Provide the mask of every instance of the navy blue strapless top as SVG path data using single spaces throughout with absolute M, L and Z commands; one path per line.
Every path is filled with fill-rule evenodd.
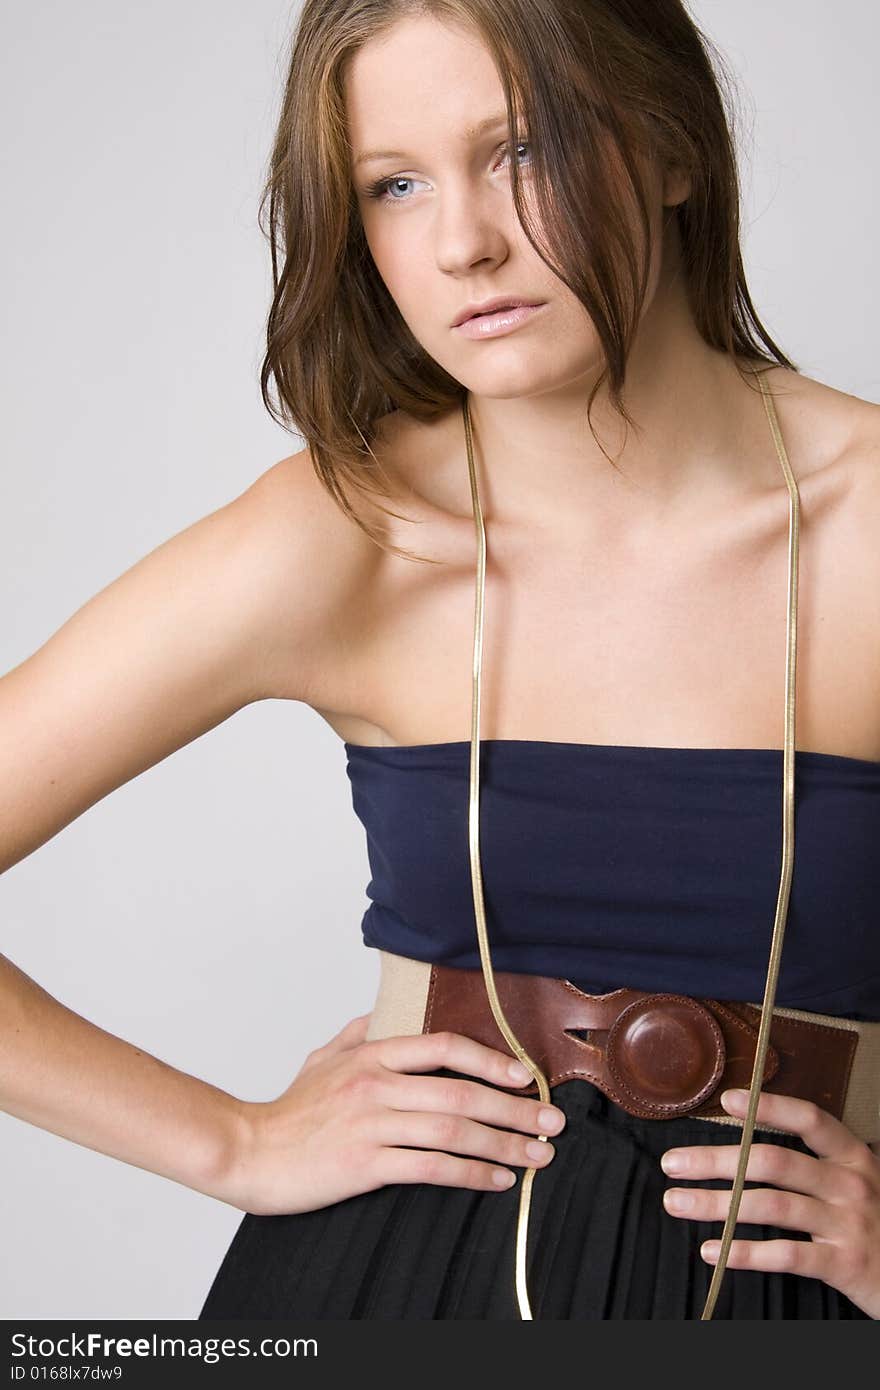
M 782 749 L 671 748 L 492 739 L 480 742 L 480 855 L 489 946 L 494 969 L 563 977 L 590 994 L 625 987 L 761 1003 L 782 867 Z M 354 810 L 366 831 L 370 873 L 362 932 L 365 945 L 430 962 L 480 970 L 468 840 L 470 741 L 392 747 L 345 744 Z M 840 755 L 795 751 L 795 830 L 793 878 L 776 995 L 776 1004 L 860 1020 L 880 1020 L 880 763 Z

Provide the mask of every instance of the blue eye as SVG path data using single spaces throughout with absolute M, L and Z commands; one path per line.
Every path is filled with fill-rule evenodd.
M 386 202 L 404 202 L 410 200 L 406 197 L 392 197 L 390 191 L 394 185 L 407 184 L 415 181 L 405 176 L 389 176 L 375 181 L 365 189 L 366 197 Z M 516 149 L 528 148 L 528 141 L 524 140 L 517 142 Z
M 366 192 L 368 197 L 380 199 L 384 198 L 392 186 L 396 184 L 412 182 L 408 179 L 400 176 L 394 176 L 378 180 L 368 186 Z M 391 198 L 390 201 L 400 201 L 397 199 Z

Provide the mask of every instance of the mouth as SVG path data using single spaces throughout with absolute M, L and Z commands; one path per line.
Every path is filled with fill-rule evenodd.
M 499 297 L 479 304 L 467 305 L 453 322 L 452 327 L 459 327 L 470 320 L 484 318 L 503 312 L 509 312 L 516 309 L 538 307 L 541 302 L 519 297 L 503 298 Z
M 478 310 L 463 318 L 454 327 L 454 331 L 461 336 L 477 341 L 504 336 L 526 324 L 547 307 L 546 303 L 516 302 L 507 301 L 506 306 Z

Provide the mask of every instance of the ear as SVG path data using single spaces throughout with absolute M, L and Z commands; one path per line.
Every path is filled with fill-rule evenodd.
M 692 185 L 691 179 L 682 166 L 678 165 L 671 165 L 664 171 L 663 182 L 663 206 L 673 206 L 682 203 L 690 196 Z

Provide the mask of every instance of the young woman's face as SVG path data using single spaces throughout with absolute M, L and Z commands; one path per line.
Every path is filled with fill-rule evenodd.
M 450 375 L 477 394 L 501 398 L 527 396 L 567 385 L 598 371 L 602 352 L 593 324 L 580 302 L 537 255 L 518 222 L 510 182 L 510 160 L 519 158 L 526 202 L 529 196 L 529 150 L 526 142 L 509 149 L 503 89 L 489 52 L 477 35 L 426 17 L 400 21 L 390 33 L 365 45 L 353 58 L 346 77 L 346 101 L 354 187 L 369 248 L 381 276 L 415 338 Z M 539 303 L 516 328 L 496 336 L 469 336 L 453 325 L 467 305 L 497 297 L 513 297 Z M 653 297 L 658 269 L 656 226 L 654 262 L 645 308 Z M 663 189 L 658 185 L 651 212 L 658 227 Z

